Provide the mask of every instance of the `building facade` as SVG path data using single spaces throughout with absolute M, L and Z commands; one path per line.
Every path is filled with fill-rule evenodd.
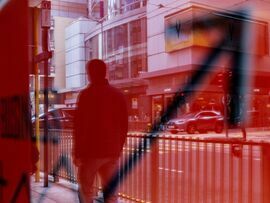
M 210 0 L 196 1 L 186 1 L 163 0 L 159 1 L 127 0 L 111 0 L 105 1 L 93 0 L 88 2 L 88 27 L 81 35 L 82 50 L 83 62 L 69 69 L 75 74 L 66 76 L 66 104 L 75 104 L 77 94 L 87 83 L 84 70 L 85 62 L 94 58 L 103 58 L 108 65 L 108 78 L 112 84 L 121 89 L 127 97 L 129 108 L 130 122 L 136 123 L 137 128 L 144 129 L 147 123 L 152 123 L 160 118 L 174 99 L 175 94 L 185 94 L 184 89 L 194 75 L 205 65 L 205 61 L 212 49 L 217 47 L 219 42 L 226 37 L 226 46 L 222 47 L 222 53 L 215 63 L 211 64 L 211 71 L 204 72 L 202 81 L 188 90 L 192 95 L 181 108 L 175 110 L 174 117 L 186 113 L 206 109 L 210 109 L 223 112 L 227 105 L 234 100 L 225 94 L 227 88 L 226 81 L 231 67 L 236 58 L 232 60 L 227 56 L 239 51 L 249 65 L 242 72 L 246 81 L 245 87 L 247 91 L 247 111 L 257 113 L 261 125 L 266 121 L 270 114 L 269 93 L 270 88 L 267 82 L 270 75 L 267 68 L 270 64 L 269 49 L 269 23 L 270 17 L 266 8 L 270 8 L 270 2 L 265 0 L 259 2 L 254 0 L 248 1 L 232 0 L 223 2 Z M 237 17 L 236 13 L 244 9 L 250 17 L 247 21 Z M 242 25 L 246 25 L 251 28 L 249 34 L 244 33 L 238 28 Z M 218 19 L 208 26 L 208 19 Z M 66 64 L 67 69 L 72 65 Z M 243 46 L 239 42 L 244 42 Z
M 216 47 L 218 42 L 224 37 L 227 37 L 229 41 L 227 47 L 223 47 L 224 52 L 241 52 L 244 57 L 249 63 L 249 71 L 245 66 L 243 72 L 248 81 L 246 85 L 248 97 L 248 111 L 256 111 L 259 115 L 261 125 L 269 115 L 269 86 L 266 79 L 270 77 L 268 68 L 269 66 L 269 15 L 266 11 L 270 6 L 269 1 L 241 1 L 235 0 L 222 2 L 218 1 L 159 1 L 159 5 L 153 0 L 148 2 L 147 9 L 147 28 L 148 36 L 147 40 L 148 54 L 148 72 L 140 76 L 150 82 L 146 94 L 152 98 L 152 118 L 157 117 L 164 112 L 176 93 L 182 91 L 190 81 L 194 74 L 202 68 L 212 48 Z M 175 111 L 175 116 L 183 113 L 205 109 L 212 109 L 220 111 L 224 111 L 224 89 L 219 86 L 223 86 L 224 78 L 219 78 L 226 70 L 232 67 L 232 60 L 225 56 L 221 56 L 214 65 L 213 63 L 211 70 L 204 74 L 204 80 L 192 89 L 192 97 L 186 101 L 185 105 Z M 246 36 L 244 49 L 239 48 L 241 40 L 239 26 L 244 24 L 249 26 L 251 31 L 250 34 L 242 33 L 242 37 Z M 230 17 L 240 10 L 246 10 L 251 20 L 243 22 L 239 19 Z M 215 25 L 209 25 L 202 19 L 218 19 Z
M 130 121 L 136 121 L 136 126 L 144 125 L 146 122 L 150 122 L 150 101 L 146 95 L 147 81 L 140 80 L 140 74 L 147 71 L 147 23 L 145 15 L 146 13 L 146 1 L 142 0 L 135 1 L 104 1 L 104 5 L 100 5 L 100 1 L 89 1 L 89 19 L 79 19 L 66 29 L 66 44 L 74 44 L 77 38 L 77 49 L 72 51 L 76 51 L 81 58 L 72 60 L 71 58 L 77 56 L 66 49 L 67 64 L 66 65 L 67 72 L 66 79 L 67 89 L 65 90 L 66 96 L 66 105 L 74 105 L 76 102 L 76 97 L 79 91 L 90 82 L 86 80 L 85 66 L 85 62 L 95 58 L 101 58 L 108 64 L 108 78 L 111 84 L 121 89 L 126 96 L 128 102 L 129 108 Z M 83 27 L 85 31 L 78 31 L 82 29 Z M 99 10 L 103 8 L 101 13 Z
M 65 28 L 70 24 L 76 19 L 80 17 L 87 17 L 87 0 L 71 0 L 67 1 L 59 0 L 51 0 L 51 26 L 49 30 L 49 50 L 53 51 L 52 57 L 49 61 L 49 102 L 51 107 L 56 107 L 64 103 L 63 96 L 61 93 L 61 89 L 65 89 L 66 85 L 65 74 L 66 76 L 65 55 Z M 41 11 L 40 7 L 41 3 L 41 0 L 39 1 L 30 1 L 29 3 L 31 7 L 37 7 L 37 20 L 39 31 L 37 32 L 38 44 L 38 53 L 42 53 L 42 35 L 40 22 L 41 20 Z M 40 112 L 44 111 L 43 110 L 43 95 L 44 73 L 43 62 L 38 63 L 39 68 L 39 72 L 40 106 Z M 30 82 L 31 96 L 32 106 L 34 106 L 34 90 L 35 86 L 34 81 L 34 75 L 30 75 Z

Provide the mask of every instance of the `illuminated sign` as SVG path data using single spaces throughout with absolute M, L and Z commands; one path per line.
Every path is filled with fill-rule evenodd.
M 192 45 L 193 43 L 192 22 L 187 20 L 188 19 L 192 19 L 192 17 L 190 14 L 187 18 L 185 15 L 185 21 L 182 13 L 171 16 L 165 18 L 165 49 L 168 53 L 169 52 L 181 49 Z
M 258 54 L 263 55 L 268 53 L 267 40 L 267 24 L 263 22 L 239 19 L 230 15 L 222 14 L 202 8 L 196 7 L 192 7 L 165 17 L 165 48 L 166 52 L 176 51 L 184 48 L 192 46 L 215 47 L 220 40 L 226 35 L 228 44 L 223 48 L 233 51 L 238 51 Z M 249 36 L 253 38 L 255 46 L 253 47 L 248 47 L 244 50 L 240 44 L 239 37 L 241 35 L 240 30 L 240 24 L 244 24 L 249 27 L 250 27 L 253 33 Z M 212 19 L 211 22 L 207 19 Z

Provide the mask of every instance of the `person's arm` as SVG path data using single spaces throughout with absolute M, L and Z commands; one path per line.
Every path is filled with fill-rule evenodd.
M 82 95 L 80 94 L 78 98 L 76 112 L 75 110 L 74 121 L 74 127 L 73 140 L 73 144 L 72 153 L 73 163 L 77 166 L 79 165 L 80 161 L 78 149 L 79 149 L 80 141 L 80 137 L 81 135 L 80 130 L 81 120 L 82 98 L 81 100 Z

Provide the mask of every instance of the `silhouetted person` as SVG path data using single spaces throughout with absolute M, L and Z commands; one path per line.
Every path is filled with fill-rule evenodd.
M 106 78 L 106 64 L 101 60 L 95 59 L 87 62 L 86 69 L 90 83 L 87 88 L 80 93 L 77 103 L 77 109 L 75 117 L 74 142 L 73 149 L 73 156 L 74 162 L 78 167 L 78 173 L 79 193 L 80 201 L 84 203 L 93 201 L 93 184 L 96 174 L 99 174 L 103 188 L 110 187 L 107 183 L 109 182 L 111 177 L 117 172 L 118 160 L 120 155 L 126 138 L 128 123 L 127 108 L 124 95 L 114 87 L 110 86 Z M 116 192 L 108 198 L 108 194 L 104 194 L 105 202 L 117 202 L 117 195 Z

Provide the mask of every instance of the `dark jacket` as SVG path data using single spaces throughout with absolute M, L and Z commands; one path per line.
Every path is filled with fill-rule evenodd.
M 81 160 L 91 158 L 119 157 L 126 138 L 128 126 L 128 121 L 127 108 L 124 96 L 119 90 L 109 85 L 108 81 L 105 80 L 97 84 L 90 85 L 80 93 L 77 104 L 78 105 L 75 117 L 75 121 L 73 153 L 75 159 Z

